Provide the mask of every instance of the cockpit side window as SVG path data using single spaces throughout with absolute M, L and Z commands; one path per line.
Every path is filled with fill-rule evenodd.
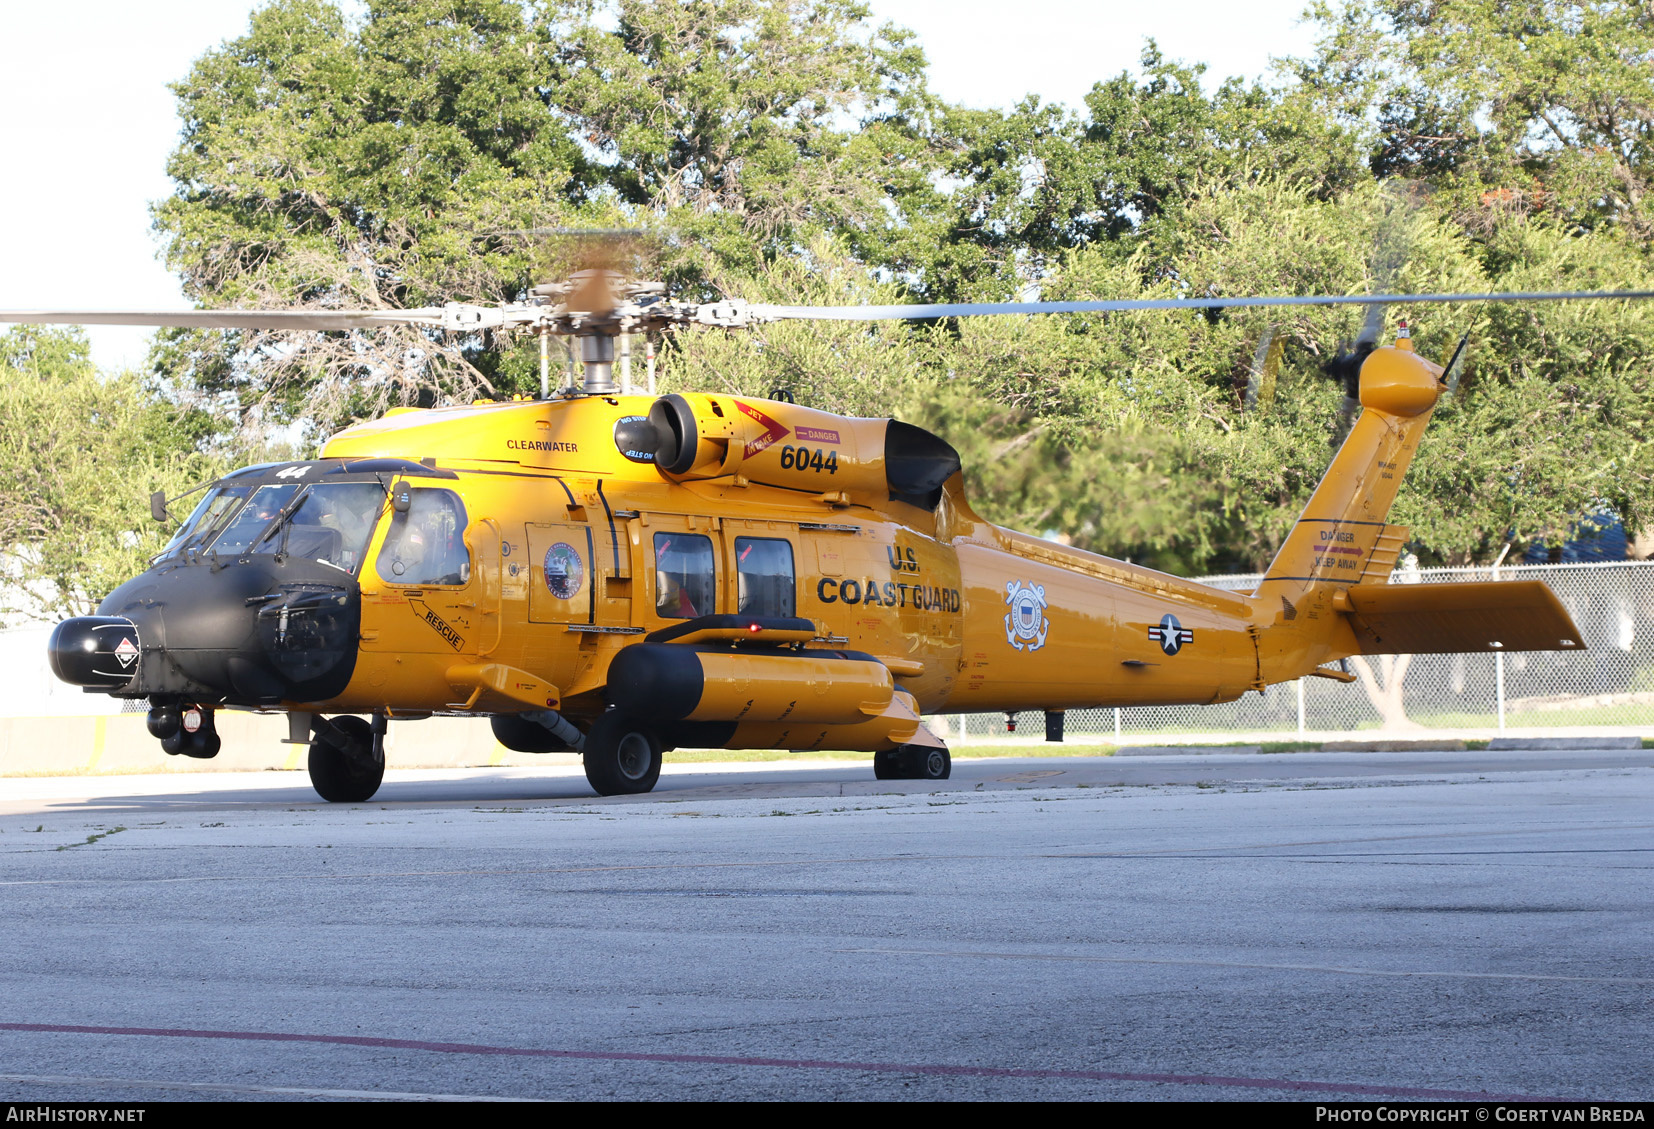
M 795 613 L 795 592 L 794 565 L 791 543 L 782 539 L 737 537 L 734 543 L 738 584 L 738 613 L 764 616 L 792 617 Z
M 200 547 L 235 507 L 245 499 L 252 487 L 246 486 L 231 486 L 210 490 L 204 496 L 174 536 L 157 556 L 157 560 L 193 547 Z
M 692 618 L 713 613 L 715 600 L 715 569 L 712 542 L 705 536 L 683 533 L 656 533 L 654 539 L 656 566 L 656 612 L 662 618 Z
M 403 585 L 459 585 L 469 582 L 470 560 L 463 539 L 466 522 L 465 510 L 457 495 L 447 489 L 410 489 L 410 507 L 405 513 L 393 513 L 391 523 L 376 561 L 377 574 L 388 583 Z

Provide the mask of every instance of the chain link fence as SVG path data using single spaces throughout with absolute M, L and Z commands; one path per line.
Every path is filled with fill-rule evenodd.
M 1222 705 L 1145 707 L 1069 711 L 1065 716 L 1065 735 L 1082 740 L 1136 742 L 1162 735 L 1219 741 L 1230 734 L 1271 735 L 1278 740 L 1410 728 L 1456 731 L 1545 730 L 1578 727 L 1610 727 L 1654 733 L 1654 562 L 1503 566 L 1495 579 L 1489 569 L 1396 569 L 1391 583 L 1452 583 L 1483 580 L 1541 579 L 1555 591 L 1578 625 L 1586 642 L 1585 651 L 1352 658 L 1349 667 L 1362 678 L 1348 685 L 1317 677 L 1281 684 Z M 123 707 L 117 701 L 57 682 L 41 661 L 50 624 L 5 632 L 0 657 L 13 659 L 1 681 L 11 698 L 0 702 L 0 715 L 116 713 Z M 943 717 L 937 727 L 954 744 L 1007 737 L 1003 713 Z M 1202 578 L 1215 587 L 1249 592 L 1260 578 L 1255 574 Z M 1039 740 L 1045 733 L 1040 713 L 1023 712 L 1016 737 Z
M 1069 711 L 1065 717 L 1065 735 L 1107 741 L 1178 735 L 1217 738 L 1230 734 L 1316 735 L 1417 729 L 1494 731 L 1592 726 L 1654 729 L 1654 561 L 1588 564 L 1528 565 L 1488 568 L 1396 569 L 1390 583 L 1458 583 L 1471 581 L 1540 579 L 1551 587 L 1577 623 L 1587 646 L 1584 651 L 1522 653 L 1354 657 L 1348 663 L 1359 679 L 1350 685 L 1316 677 L 1280 684 L 1221 705 L 1137 707 Z M 947 716 L 942 723 L 954 744 L 1007 736 L 1004 714 Z M 1230 590 L 1251 591 L 1261 577 L 1250 574 L 1201 578 L 1203 583 Z M 1043 737 L 1042 715 L 1033 711 L 1020 716 L 1017 737 Z

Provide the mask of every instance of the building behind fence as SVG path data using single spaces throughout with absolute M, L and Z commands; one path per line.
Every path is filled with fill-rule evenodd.
M 1221 705 L 1139 707 L 1069 711 L 1064 721 L 1067 735 L 1135 739 L 1156 735 L 1280 734 L 1286 740 L 1297 734 L 1412 728 L 1491 731 L 1588 726 L 1605 726 L 1654 729 L 1654 561 L 1524 566 L 1502 567 L 1495 578 L 1488 568 L 1397 569 L 1391 583 L 1453 583 L 1490 580 L 1543 580 L 1556 593 L 1580 629 L 1586 650 L 1557 652 L 1357 657 L 1348 662 L 1358 681 L 1349 685 L 1318 677 L 1280 684 Z M 1005 734 L 1002 714 L 947 718 L 953 742 Z M 1231 590 L 1251 591 L 1261 577 L 1253 574 L 1202 578 L 1204 583 Z M 1044 732 L 1041 714 L 1029 712 L 1019 718 L 1018 736 L 1039 736 Z

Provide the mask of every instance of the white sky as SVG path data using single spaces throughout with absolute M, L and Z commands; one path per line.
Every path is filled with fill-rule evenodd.
M 163 166 L 178 137 L 175 104 L 166 84 L 185 76 L 192 61 L 209 47 L 244 32 L 256 0 L 83 0 L 67 9 L 34 3 L 8 3 L 0 39 L 0 137 L 8 154 L 0 194 L 0 309 L 174 309 L 187 307 L 174 280 L 157 259 L 146 206 L 170 190 Z M 932 87 L 949 100 L 979 107 L 1007 107 L 1030 93 L 1076 106 L 1094 82 L 1135 67 L 1145 38 L 1154 37 L 1169 58 L 1207 63 L 1209 83 L 1231 75 L 1258 77 L 1268 71 L 1270 56 L 1307 54 L 1313 35 L 1297 20 L 1306 0 L 1162 0 L 1154 4 L 1041 0 L 870 0 L 876 19 L 914 28 L 931 61 Z M 149 330 L 110 327 L 90 330 L 95 361 L 106 367 L 142 364 Z

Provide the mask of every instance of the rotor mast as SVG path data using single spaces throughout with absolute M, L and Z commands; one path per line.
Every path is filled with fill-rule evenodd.
M 584 375 L 580 391 L 587 395 L 612 395 L 631 386 L 629 335 L 640 330 L 661 329 L 694 321 L 694 307 L 662 301 L 663 283 L 630 279 L 608 268 L 581 270 L 566 280 L 537 286 L 531 293 L 543 304 L 534 328 L 542 343 L 542 397 L 549 396 L 549 361 L 545 338 L 552 334 L 577 338 Z M 620 365 L 619 383 L 613 368 L 618 354 Z

